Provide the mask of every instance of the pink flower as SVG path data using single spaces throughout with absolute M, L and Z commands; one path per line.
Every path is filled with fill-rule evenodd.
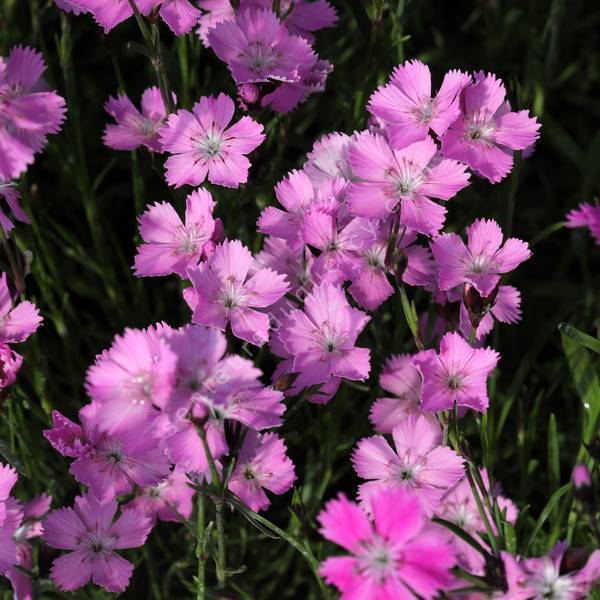
M 383 488 L 410 487 L 421 501 L 424 511 L 428 514 L 433 514 L 438 507 L 444 493 L 455 485 L 464 476 L 463 459 L 451 449 L 442 445 L 442 432 L 439 424 L 422 415 L 410 414 L 400 421 L 392 430 L 395 452 L 382 435 L 361 439 L 351 457 L 356 472 L 360 477 L 369 481 L 359 486 L 358 496 L 365 509 L 370 513 L 372 496 Z
M 289 289 L 284 277 L 267 268 L 256 270 L 252 276 L 247 277 L 253 262 L 252 253 L 238 240 L 226 241 L 218 246 L 208 261 L 189 273 L 194 289 L 194 303 L 192 321 L 197 324 L 216 327 L 224 331 L 228 322 L 235 336 L 255 345 L 260 345 L 268 340 L 269 315 L 254 309 L 265 309 L 277 302 Z
M 323 282 L 305 297 L 304 310 L 294 309 L 285 317 L 280 330 L 279 337 L 287 351 L 293 359 L 292 371 L 299 374 L 295 382 L 295 386 L 304 387 L 327 382 L 335 376 L 355 380 L 363 380 L 368 377 L 370 369 L 370 351 L 366 348 L 355 347 L 357 337 L 370 319 L 365 313 L 350 306 L 342 288 Z
M 412 413 L 418 411 L 421 395 L 421 378 L 419 372 L 411 363 L 411 355 L 393 355 L 387 360 L 379 380 L 381 388 L 393 394 L 393 397 L 381 397 L 376 400 L 370 411 L 369 418 L 375 430 L 381 433 L 391 433 L 395 426 L 406 417 Z
M 341 494 L 338 499 L 330 501 L 318 517 L 322 536 L 347 550 L 350 555 L 327 558 L 319 570 L 328 584 L 333 585 L 340 591 L 342 600 L 360 599 L 379 600 L 412 598 L 415 593 L 420 597 L 429 600 L 437 596 L 437 592 L 448 588 L 453 579 L 450 569 L 454 566 L 455 560 L 444 534 L 428 522 L 420 507 L 419 501 L 411 491 L 400 489 L 382 489 L 372 499 L 374 522 L 371 522 L 359 506 Z
M 448 200 L 467 185 L 469 177 L 465 166 L 455 161 L 440 158 L 436 144 L 429 136 L 400 150 L 393 150 L 382 136 L 364 131 L 349 148 L 349 160 L 355 180 L 351 183 L 348 193 L 349 210 L 354 214 L 369 218 L 384 219 L 399 208 L 401 224 L 427 235 L 436 234 L 444 224 L 446 209 L 430 199 Z
M 17 482 L 18 476 L 16 470 L 10 466 L 0 463 L 0 526 L 2 525 L 6 517 L 7 511 L 6 503 L 12 489 Z
M 237 84 L 253 83 L 282 82 L 296 83 L 300 81 L 302 73 L 311 68 L 318 58 L 306 40 L 290 34 L 271 10 L 247 9 L 237 14 L 235 19 L 222 21 L 208 32 L 208 42 L 219 58 L 226 62 Z
M 19 201 L 21 195 L 16 188 L 16 183 L 8 181 L 4 182 L 0 176 L 0 198 L 4 198 L 12 214 L 16 220 L 23 223 L 30 224 L 31 222 L 29 218 L 22 208 Z M 14 228 L 14 224 L 6 214 L 0 208 L 0 225 L 7 237 L 12 229 Z
M 447 72 L 437 95 L 432 98 L 431 87 L 431 76 L 429 68 L 419 60 L 410 60 L 395 68 L 389 83 L 377 89 L 370 99 L 368 106 L 369 112 L 386 123 L 391 144 L 395 148 L 402 148 L 412 143 L 426 138 L 431 128 L 438 136 L 444 135 L 449 127 L 460 115 L 460 92 L 471 80 L 468 74 L 455 70 Z
M 30 335 L 36 331 L 43 320 L 36 306 L 32 303 L 28 301 L 23 301 L 13 306 L 12 295 L 9 290 L 7 276 L 5 272 L 0 275 L 0 344 L 7 343 L 16 343 L 25 341 Z
M 46 142 L 47 135 L 56 133 L 60 130 L 66 110 L 64 99 L 55 92 L 46 90 L 44 83 L 40 80 L 46 68 L 41 53 L 29 47 L 16 46 L 12 48 L 7 60 L 0 57 L 0 180 L 7 181 L 22 174 L 33 161 L 34 154 L 42 149 Z
M 150 150 L 156 152 L 162 152 L 158 134 L 165 121 L 167 114 L 160 91 L 156 86 L 144 90 L 141 101 L 141 112 L 136 108 L 126 95 L 120 94 L 116 98 L 110 97 L 105 106 L 105 110 L 113 117 L 117 124 L 108 124 L 105 129 L 103 138 L 105 146 L 117 150 L 134 150 L 143 145 Z
M 235 494 L 255 512 L 265 510 L 271 504 L 264 490 L 267 490 L 277 495 L 281 495 L 291 488 L 296 478 L 293 462 L 287 457 L 285 444 L 281 438 L 274 433 L 259 434 L 253 431 L 248 431 L 245 438 L 239 457 L 229 483 L 229 490 Z
M 482 71 L 474 74 L 475 82 L 467 86 L 463 92 L 463 106 L 464 114 L 453 123 L 441 139 L 443 156 L 465 163 L 480 176 L 486 178 L 493 183 L 497 183 L 509 173 L 513 164 L 513 150 L 524 150 L 533 144 L 539 136 L 540 125 L 534 117 L 530 117 L 528 111 L 511 112 L 509 103 L 505 101 L 506 91 L 503 83 L 492 74 L 485 75 Z
M 223 21 L 235 18 L 235 11 L 229 0 L 197 0 L 202 13 L 198 22 L 199 27 L 196 31 L 202 42 L 205 47 L 210 47 L 208 40 L 208 33 L 214 26 Z
M 14 595 L 17 600 L 31 600 L 33 596 L 33 586 L 30 577 L 20 569 L 32 570 L 32 559 L 33 549 L 29 540 L 42 535 L 43 531 L 40 521 L 50 509 L 52 497 L 43 493 L 24 505 L 23 510 L 23 520 L 14 535 L 17 552 L 17 561 L 14 567 L 10 569 L 6 575 L 10 581 L 13 588 Z
M 57 6 L 61 9 L 66 12 L 71 12 L 77 15 L 86 12 L 86 9 L 79 7 L 78 4 L 79 0 L 54 0 Z
M 102 431 L 101 413 L 98 412 L 96 404 L 91 403 L 80 410 L 81 427 L 56 411 L 53 412 L 53 428 L 44 431 L 44 436 L 61 455 L 77 458 L 71 465 L 70 471 L 78 481 L 88 486 L 101 503 L 109 502 L 119 495 L 131 491 L 135 486 L 146 487 L 156 485 L 169 475 L 169 466 L 163 452 L 159 449 L 157 440 L 152 437 L 149 423 L 137 423 L 134 427 L 111 434 Z
M 174 470 L 169 477 L 156 485 L 142 489 L 134 499 L 130 502 L 126 506 L 150 518 L 154 522 L 158 519 L 165 521 L 180 521 L 189 518 L 192 512 L 192 500 L 195 492 L 183 471 Z
M 70 4 L 85 12 L 90 12 L 98 24 L 103 28 L 105 33 L 110 32 L 113 28 L 133 15 L 133 12 L 129 0 L 70 0 Z M 140 13 L 146 15 L 150 13 L 154 8 L 160 4 L 161 0 L 135 0 L 136 5 Z
M 196 267 L 215 231 L 215 221 L 212 214 L 215 204 L 210 193 L 204 189 L 196 189 L 186 199 L 185 224 L 170 203 L 164 202 L 152 204 L 139 218 L 140 234 L 144 242 L 138 247 L 134 267 L 136 276 L 158 276 L 176 273 L 182 278 L 186 278 L 188 268 Z
M 352 178 L 352 174 L 348 156 L 348 152 L 352 138 L 345 133 L 335 132 L 323 136 L 314 144 L 312 150 L 308 153 L 306 163 L 303 169 L 315 186 L 317 187 L 325 181 L 334 180 L 340 178 L 348 181 Z
M 170 186 L 179 187 L 185 184 L 200 186 L 207 177 L 210 182 L 219 185 L 236 188 L 247 181 L 250 163 L 245 155 L 251 152 L 266 139 L 261 125 L 249 117 L 244 117 L 228 128 L 234 113 L 234 104 L 231 98 L 222 93 L 217 97 L 203 97 L 194 105 L 192 113 L 182 109 L 170 115 L 165 126 L 160 130 L 160 140 L 163 150 L 171 154 L 166 163 L 166 179 Z
M 8 387 L 16 381 L 16 376 L 22 365 L 23 357 L 16 352 L 7 344 L 0 344 L 0 390 Z
M 567 221 L 566 226 L 570 228 L 585 227 L 589 228 L 590 231 L 595 240 L 597 245 L 600 245 L 600 205 L 596 205 L 588 203 L 582 203 L 578 208 L 571 211 L 567 214 Z
M 190 0 L 162 0 L 159 13 L 164 22 L 165 22 L 176 36 L 180 36 L 190 32 L 197 23 L 201 15 L 201 13 Z
M 459 407 L 471 408 L 480 412 L 486 412 L 489 402 L 487 391 L 487 377 L 496 366 L 500 355 L 490 348 L 474 349 L 457 333 L 450 332 L 445 334 L 441 341 L 439 354 L 432 350 L 426 350 L 413 356 L 412 363 L 420 372 L 423 380 L 422 409 L 433 412 L 452 409 L 455 403 Z
M 577 464 L 574 469 L 572 475 L 572 479 L 574 488 L 588 488 L 592 486 L 592 481 L 589 469 L 585 464 Z
M 527 600 L 536 598 L 551 598 L 559 600 L 578 600 L 587 597 L 593 586 L 600 578 L 600 550 L 596 550 L 592 553 L 584 567 L 577 571 L 563 572 L 563 559 L 567 546 L 566 542 L 558 542 L 548 556 L 519 560 L 506 552 L 501 553 L 502 558 L 507 576 L 508 589 L 506 593 L 499 596 L 500 600 Z
M 8 576 L 13 570 L 14 566 L 18 561 L 18 555 L 17 548 L 14 537 L 21 524 L 23 516 L 22 508 L 19 502 L 12 497 L 8 497 L 4 505 L 4 516 L 0 526 L 0 575 Z
M 499 282 L 502 275 L 513 270 L 520 264 L 532 256 L 527 243 L 515 238 L 509 238 L 503 243 L 503 234 L 497 222 L 493 220 L 479 219 L 467 228 L 468 243 L 466 246 L 458 234 L 451 233 L 442 234 L 432 240 L 431 249 L 438 266 L 438 281 L 440 290 L 448 290 L 464 283 L 471 283 L 483 297 L 489 296 Z
M 91 493 L 76 497 L 74 508 L 64 508 L 52 511 L 44 522 L 44 540 L 50 547 L 71 551 L 54 560 L 51 571 L 52 580 L 62 591 L 72 591 L 81 587 L 90 580 L 110 592 L 121 592 L 125 590 L 129 582 L 134 566 L 115 552 L 119 549 L 136 548 L 144 544 L 152 528 L 151 520 L 134 510 L 124 510 L 115 523 L 113 520 L 117 510 L 117 502 L 114 501 L 101 505 Z

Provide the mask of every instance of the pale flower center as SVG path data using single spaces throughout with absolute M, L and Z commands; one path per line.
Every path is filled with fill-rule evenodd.
M 560 577 L 554 565 L 549 560 L 545 562 L 543 572 L 539 574 L 541 577 L 530 582 L 531 587 L 537 591 L 540 598 L 550 600 L 568 600 L 573 597 L 573 593 L 575 590 L 575 586 L 573 580 L 567 576 Z
M 153 389 L 151 375 L 146 372 L 140 372 L 133 376 L 124 386 L 129 393 L 133 404 L 138 404 L 142 405 L 151 399 Z
M 199 148 L 207 157 L 212 158 L 219 155 L 221 153 L 222 145 L 222 139 L 220 134 L 216 132 L 209 132 L 199 143 Z
M 396 191 L 400 196 L 408 195 L 415 191 L 415 189 L 423 183 L 423 179 L 420 172 L 415 172 L 415 167 L 410 163 L 405 163 L 401 165 L 399 172 L 395 173 L 395 183 Z
M 378 537 L 374 537 L 373 539 L 362 542 L 362 548 L 360 552 L 357 556 L 358 570 L 363 574 L 381 584 L 388 578 L 393 575 L 396 569 L 397 558 L 391 549 L 387 547 L 385 541 Z
M 272 66 L 276 59 L 272 49 L 270 46 L 266 46 L 260 42 L 254 42 L 248 45 L 245 55 L 246 60 L 250 69 L 257 72 L 260 72 Z
M 477 112 L 470 116 L 467 122 L 466 133 L 467 138 L 474 141 L 490 141 L 490 139 L 495 130 L 495 124 L 493 120 L 488 117 L 489 116 L 484 113 Z

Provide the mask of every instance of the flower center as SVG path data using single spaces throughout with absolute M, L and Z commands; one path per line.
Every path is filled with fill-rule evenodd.
M 254 42 L 249 44 L 247 49 L 245 58 L 246 58 L 249 68 L 254 71 L 259 73 L 273 64 L 276 58 L 270 46 L 266 46 L 260 42 Z
M 221 137 L 219 133 L 211 132 L 206 135 L 201 141 L 199 145 L 201 151 L 210 158 L 217 156 L 221 153 L 222 145 L 222 141 Z
M 388 548 L 384 540 L 378 537 L 374 537 L 373 539 L 362 542 L 362 550 L 357 556 L 358 570 L 365 575 L 375 580 L 378 584 L 382 584 L 388 577 L 392 576 L 395 571 L 398 557 L 394 556 L 392 549 Z
M 487 272 L 488 268 L 488 262 L 487 257 L 481 255 L 473 257 L 471 264 L 471 269 L 473 273 L 478 274 Z
M 461 385 L 461 377 L 455 374 L 448 376 L 448 387 L 453 390 L 457 390 Z
M 125 386 L 129 391 L 132 403 L 142 405 L 151 400 L 152 394 L 152 381 L 149 373 L 141 373 L 135 374 Z
M 471 140 L 476 141 L 489 141 L 495 130 L 495 125 L 494 121 L 488 118 L 485 114 L 476 113 L 472 115 L 467 124 L 466 137 Z

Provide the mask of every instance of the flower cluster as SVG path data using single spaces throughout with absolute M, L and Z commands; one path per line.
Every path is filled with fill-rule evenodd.
M 42 77 L 46 68 L 41 53 L 29 47 L 17 46 L 11 49 L 8 58 L 0 57 L 0 196 L 5 199 L 15 219 L 21 222 L 30 223 L 29 219 L 19 204 L 20 195 L 16 189 L 13 180 L 21 176 L 33 162 L 35 154 L 40 153 L 47 143 L 48 135 L 56 133 L 60 130 L 66 111 L 64 99 L 55 92 L 49 90 Z M 9 217 L 0 209 L 0 224 L 6 235 L 14 226 Z

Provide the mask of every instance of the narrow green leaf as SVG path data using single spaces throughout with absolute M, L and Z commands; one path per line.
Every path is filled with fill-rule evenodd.
M 600 353 L 600 340 L 582 332 L 573 326 L 567 323 L 560 323 L 558 327 L 561 334 L 568 337 L 576 342 L 581 346 L 585 347 L 597 353 Z
M 560 461 L 558 435 L 555 415 L 552 413 L 549 418 L 548 431 L 548 459 L 549 477 L 552 492 L 558 488 L 560 480 Z
M 449 530 L 468 544 L 485 557 L 489 554 L 479 542 L 472 536 L 458 525 L 439 517 L 435 517 L 431 520 Z
M 555 506 L 563 495 L 570 489 L 571 485 L 572 484 L 568 483 L 559 488 L 552 496 L 541 513 L 532 532 L 523 554 L 527 555 L 532 544 L 541 529 L 553 510 Z

